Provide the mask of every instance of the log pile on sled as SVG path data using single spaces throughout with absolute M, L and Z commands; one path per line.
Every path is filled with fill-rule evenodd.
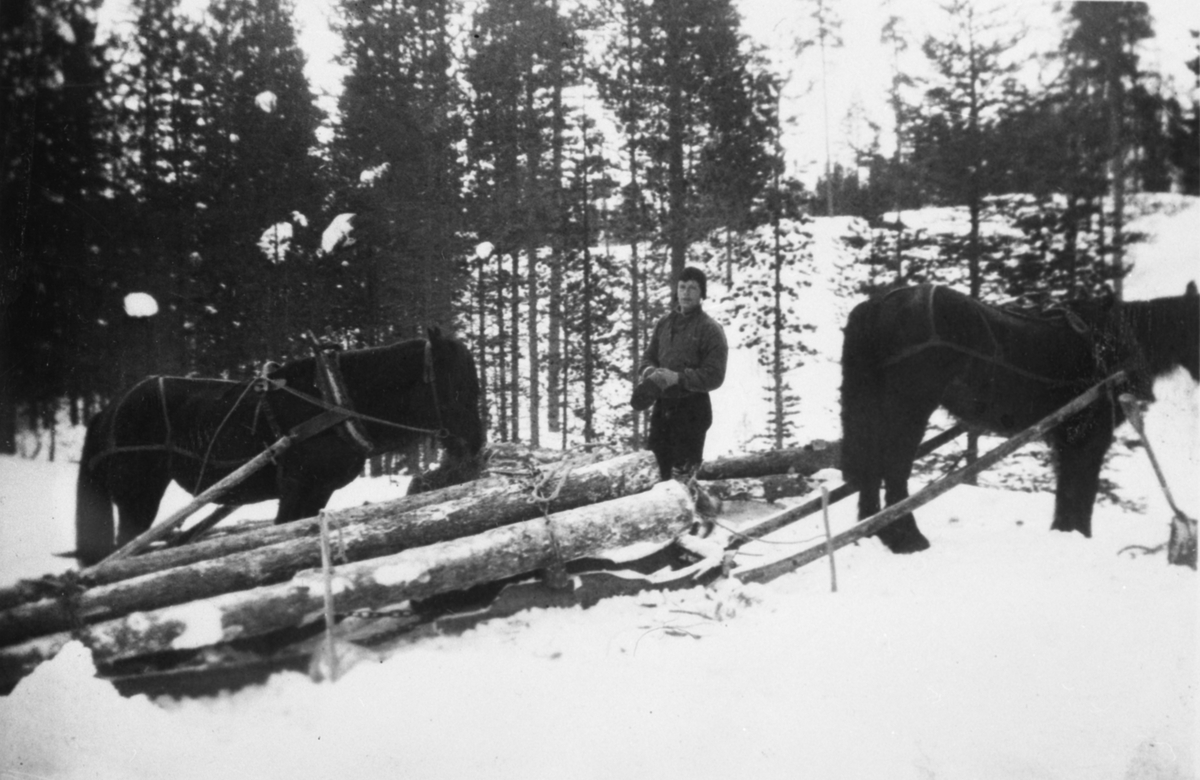
M 697 542 L 694 529 L 736 502 L 771 502 L 812 493 L 814 473 L 838 466 L 840 451 L 836 442 L 714 460 L 703 467 L 692 485 L 660 481 L 653 454 L 598 451 L 573 456 L 503 444 L 491 447 L 481 477 L 471 482 L 275 526 L 258 524 L 214 531 L 185 545 L 160 547 L 134 556 L 116 556 L 84 571 L 0 589 L 0 693 L 6 693 L 26 674 L 75 638 L 89 646 L 100 672 L 124 692 L 201 693 L 256 681 L 279 668 L 308 669 L 331 634 L 326 627 L 336 614 L 338 641 L 370 647 L 434 632 L 448 632 L 534 606 L 592 604 L 603 598 L 645 590 L 691 587 L 728 575 L 743 581 L 769 581 L 867 535 L 995 463 L 1096 399 L 1099 385 L 975 462 L 843 532 L 788 557 L 757 565 L 732 565 L 735 550 L 855 492 L 848 486 L 761 515 L 730 533 Z M 925 442 L 919 454 L 926 455 L 964 431 L 957 426 Z
M 273 667 L 263 658 L 308 654 L 324 601 L 320 523 L 324 519 L 336 564 L 332 577 L 335 609 L 340 616 L 355 613 L 358 633 L 363 622 L 392 624 L 393 633 L 433 621 L 431 614 L 413 615 L 413 606 L 433 599 L 435 615 L 458 594 L 526 578 L 558 601 L 602 598 L 590 582 L 589 596 L 575 593 L 588 569 L 618 568 L 610 561 L 659 557 L 696 522 L 694 491 L 675 481 L 660 483 L 653 454 L 600 451 L 571 456 L 509 445 L 492 446 L 481 478 L 462 484 L 285 524 L 224 528 L 183 546 L 160 545 L 138 555 L 119 555 L 81 572 L 0 589 L 0 690 L 5 690 L 75 637 L 86 642 L 103 674 L 126 681 L 126 690 L 139 690 L 138 679 L 169 678 L 176 666 L 192 671 L 227 664 Z M 837 465 L 837 444 L 812 446 L 715 460 L 702 469 L 697 485 L 714 501 L 769 500 L 810 492 L 809 474 Z M 648 578 L 615 577 L 609 594 L 655 586 Z M 407 605 L 406 621 L 364 621 L 363 612 L 385 613 L 393 605 Z M 569 570 L 564 587 L 550 587 L 543 572 Z M 373 625 L 371 636 L 388 633 Z M 689 587 L 705 579 L 687 577 Z

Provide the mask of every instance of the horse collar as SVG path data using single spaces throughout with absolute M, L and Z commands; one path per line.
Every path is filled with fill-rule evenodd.
M 318 345 L 314 345 L 314 354 L 317 370 L 317 383 L 323 398 L 327 404 L 353 412 L 353 404 L 341 374 L 338 353 L 334 351 L 332 361 L 328 353 Z M 352 444 L 366 455 L 374 451 L 375 447 L 359 420 L 352 416 L 336 429 Z

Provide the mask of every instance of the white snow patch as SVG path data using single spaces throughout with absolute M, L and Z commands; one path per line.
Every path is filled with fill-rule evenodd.
M 221 642 L 225 636 L 221 610 L 214 605 L 201 601 L 169 608 L 163 611 L 161 620 L 183 623 L 186 630 L 172 641 L 172 648 L 178 650 L 197 648 Z
M 266 113 L 272 113 L 276 107 L 278 99 L 276 94 L 268 90 L 259 93 L 255 98 L 255 104 L 261 110 Z
M 379 178 L 386 174 L 390 169 L 390 163 L 385 162 L 377 166 L 365 170 L 360 173 L 360 184 L 367 185 L 371 185 Z
M 134 318 L 144 318 L 151 317 L 157 314 L 159 310 L 157 302 L 152 295 L 142 292 L 134 292 L 126 295 L 124 299 L 124 310 L 127 316 Z
M 377 584 L 387 587 L 410 583 L 424 583 L 430 580 L 427 561 L 416 559 L 396 562 L 379 567 L 374 571 L 373 578 Z
M 353 245 L 356 240 L 352 237 L 354 213 L 344 213 L 336 216 L 322 234 L 321 251 L 326 254 L 330 253 L 339 247 Z
M 289 221 L 283 221 L 269 227 L 261 235 L 257 245 L 268 261 L 274 264 L 279 264 L 285 261 L 293 238 L 293 224 Z

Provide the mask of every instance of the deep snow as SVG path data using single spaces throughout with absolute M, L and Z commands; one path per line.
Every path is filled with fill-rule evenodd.
M 1155 545 L 1165 540 L 1169 515 L 1144 454 L 1123 444 L 1134 434 L 1124 427 L 1107 473 L 1144 512 L 1098 505 L 1094 539 L 1048 532 L 1053 496 L 988 488 L 958 487 L 918 513 L 934 548 L 917 556 L 892 556 L 872 539 L 837 552 L 838 593 L 832 593 L 824 560 L 762 587 L 723 583 L 711 588 L 611 599 L 591 609 L 532 610 L 458 635 L 414 642 L 386 660 L 367 655 L 334 685 L 289 672 L 238 693 L 184 701 L 124 698 L 95 678 L 85 651 L 73 645 L 0 700 L 0 777 L 309 777 L 344 774 L 360 777 L 516 777 L 1115 778 L 1185 778 L 1197 775 L 1197 574 L 1154 556 L 1118 552 L 1128 544 Z M 65 563 L 46 554 L 70 547 L 74 466 L 0 457 L 0 581 L 38 574 Z M 1197 515 L 1198 395 L 1190 380 L 1178 373 L 1160 384 L 1146 424 L 1179 501 L 1190 514 Z M 1128 297 L 1176 294 L 1196 275 L 1200 201 L 1175 213 L 1149 216 L 1158 243 L 1138 247 Z M 800 369 L 807 397 L 803 438 L 837 437 L 835 322 L 849 302 L 817 297 L 811 305 L 824 306 L 822 356 Z M 714 399 L 719 416 L 709 454 L 736 449 L 746 439 L 737 413 L 761 395 L 762 377 L 748 360 Z M 812 518 L 745 550 L 745 557 L 792 553 L 819 535 L 819 520 Z M 340 506 L 402 493 L 403 483 L 363 479 L 334 496 Z M 835 527 L 852 523 L 852 501 L 834 508 Z M 836 273 L 839 261 L 823 251 L 824 271 Z M 244 512 L 271 515 L 261 504 Z

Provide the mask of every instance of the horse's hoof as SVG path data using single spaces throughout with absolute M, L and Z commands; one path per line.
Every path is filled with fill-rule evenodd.
M 899 540 L 883 540 L 888 549 L 895 554 L 909 554 L 919 552 L 928 549 L 931 545 L 927 538 L 922 535 L 918 535 L 915 537 L 909 537 Z

